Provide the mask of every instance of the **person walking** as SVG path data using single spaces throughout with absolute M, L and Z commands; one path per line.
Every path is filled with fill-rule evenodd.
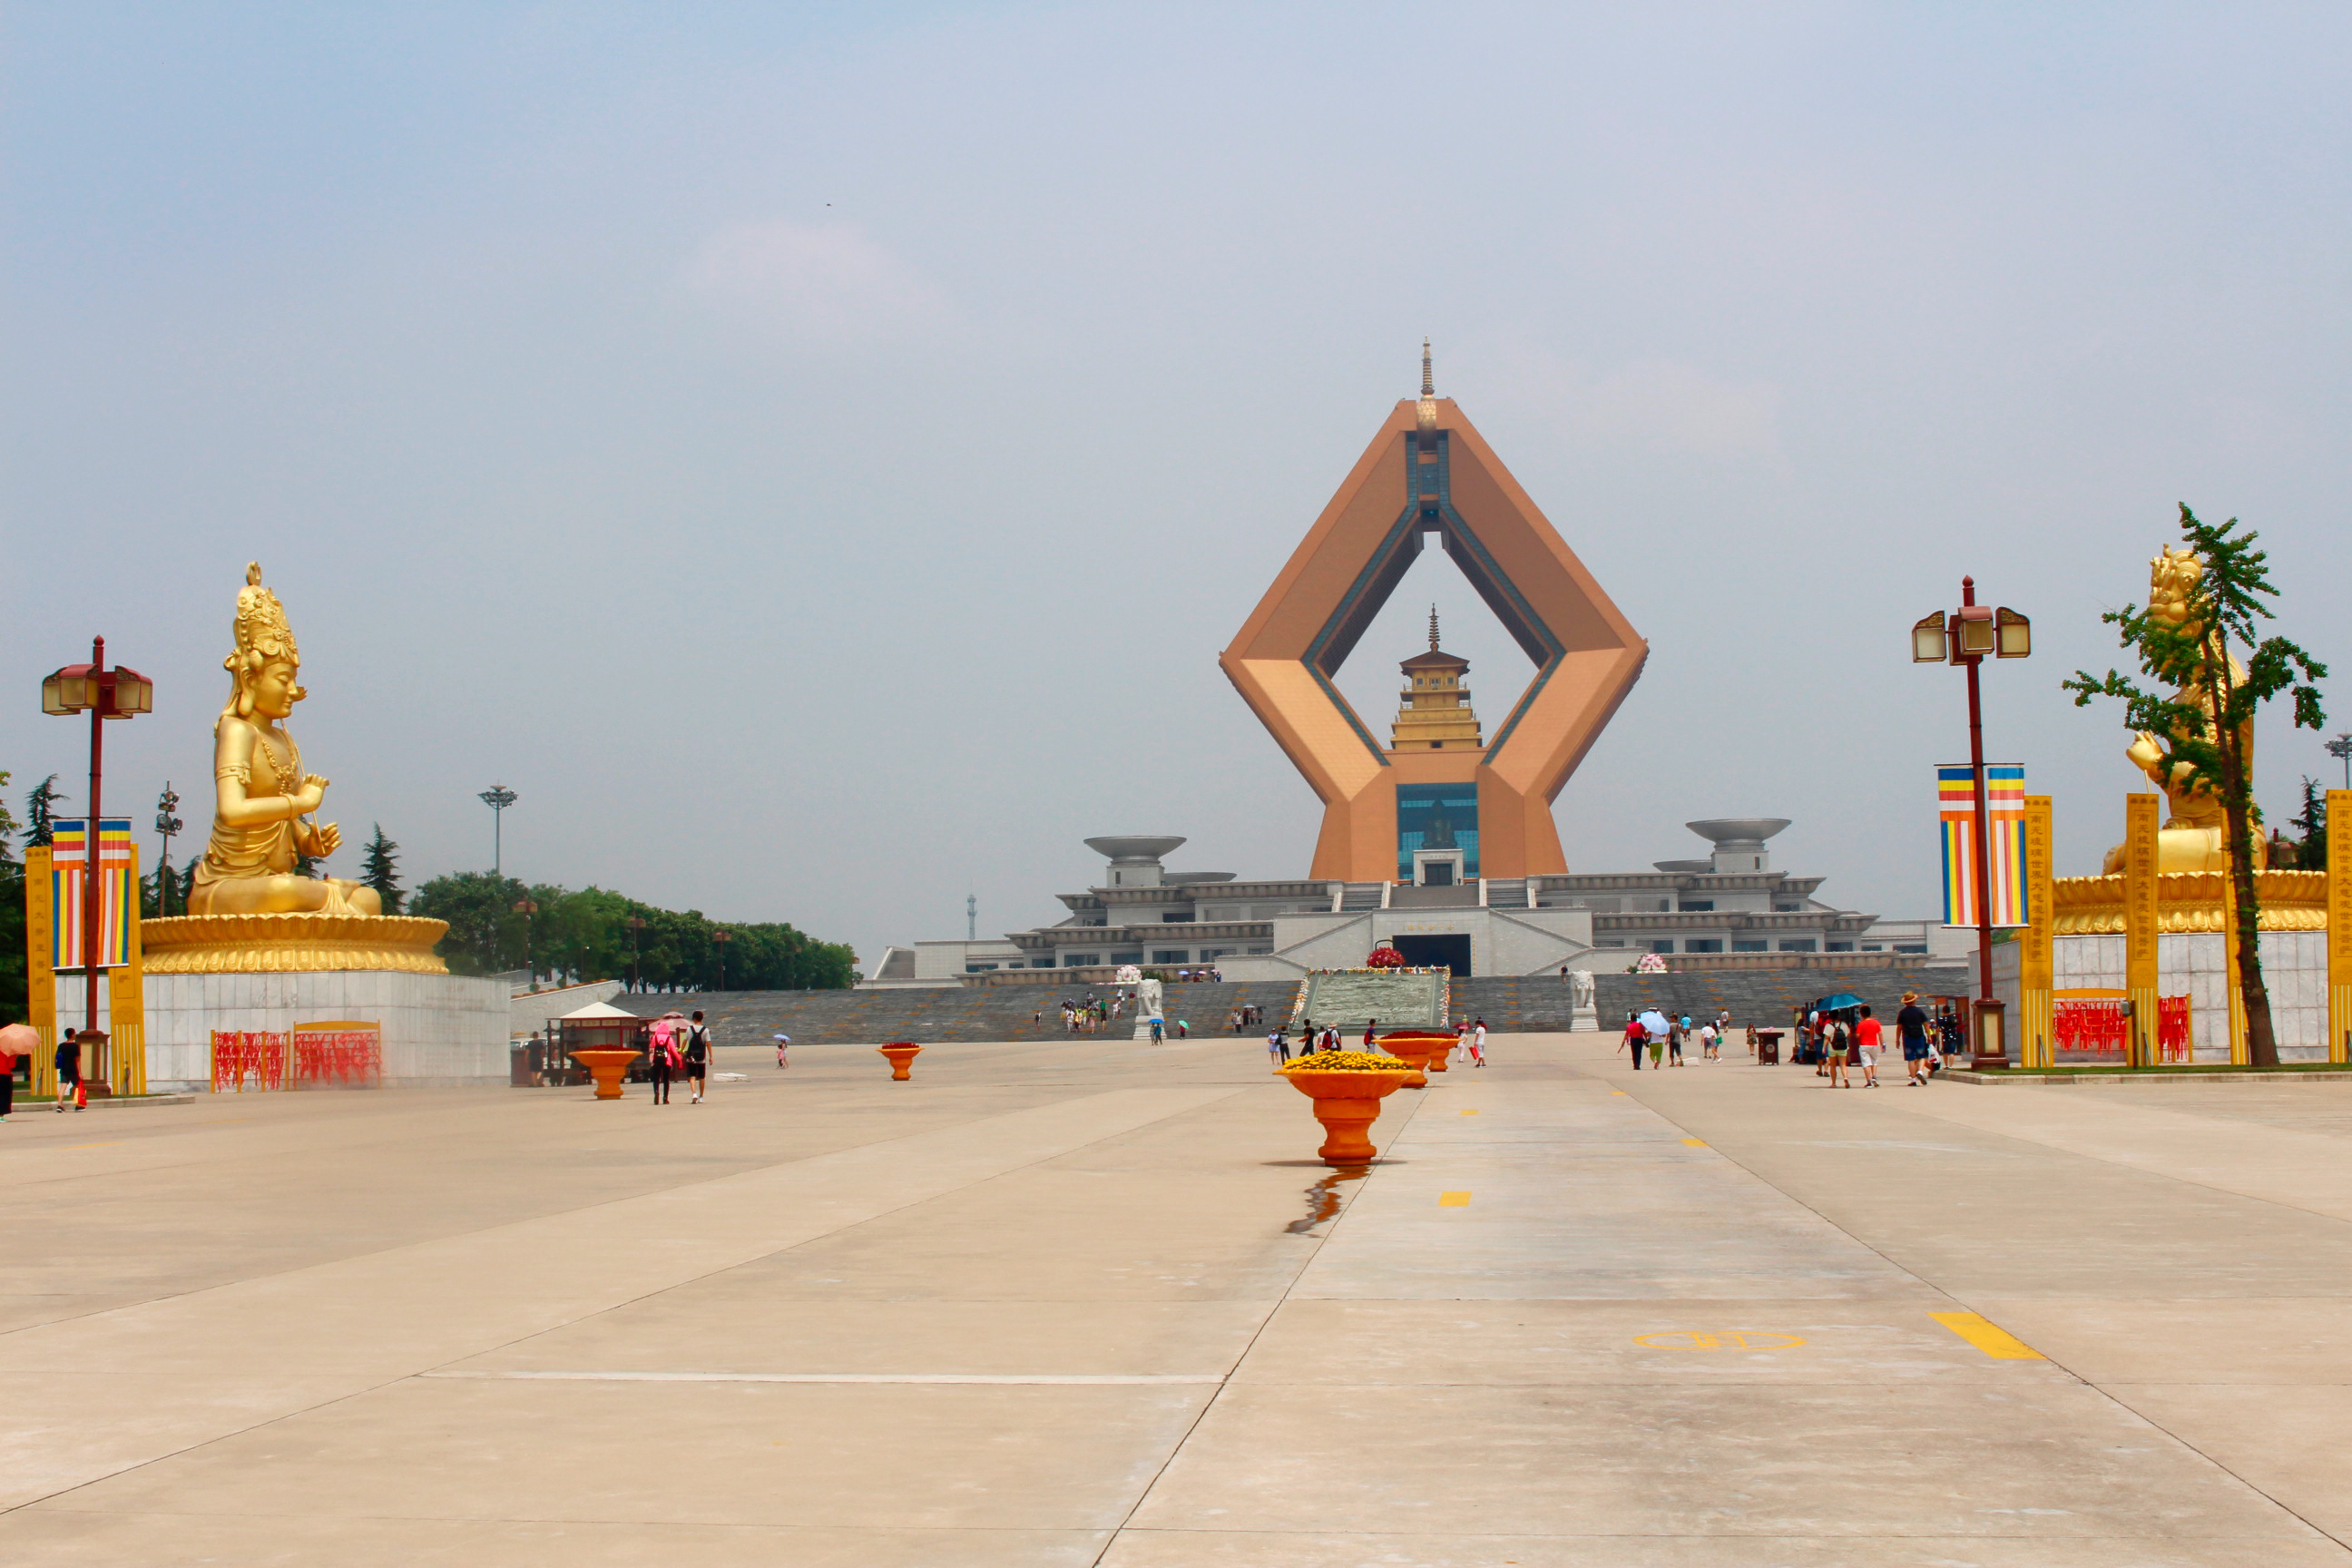
M 776 1058 L 776 1065 L 779 1069 L 788 1068 L 787 1051 L 791 1041 L 788 1034 L 777 1033 L 773 1037 L 775 1045 Z
M 1700 1025 L 1698 1034 L 1703 1061 L 1712 1062 L 1717 1060 L 1718 1036 L 1715 1024 L 1710 1021 Z
M 1646 1033 L 1640 1021 L 1638 1014 L 1629 1013 L 1621 1047 L 1627 1050 L 1631 1056 L 1633 1071 L 1640 1071 L 1646 1048 Z
M 1847 1069 L 1852 1038 L 1850 1026 L 1843 1018 L 1832 1016 L 1825 1024 L 1823 1032 L 1824 1063 L 1832 1087 L 1852 1088 Z
M 1278 1027 L 1267 1033 L 1266 1041 L 1269 1055 L 1274 1060 L 1277 1068 L 1288 1062 L 1289 1053 L 1286 1034 Z
M 687 1040 L 684 1053 L 686 1072 L 689 1080 L 690 1104 L 702 1102 L 706 1092 L 708 1068 L 712 1048 L 711 1034 L 704 1022 L 704 1013 L 696 1010 L 687 1031 Z
M 1865 1005 L 1860 1009 L 1860 1018 L 1854 1028 L 1854 1040 L 1863 1069 L 1864 1087 L 1878 1087 L 1877 1066 L 1882 1046 L 1882 1030 L 1870 1007 Z
M 1690 1027 L 1689 1017 L 1685 1015 L 1677 1016 L 1670 1021 L 1668 1032 L 1669 1058 L 1673 1066 L 1678 1068 L 1684 1065 L 1684 1039 Z
M 9 1047 L 15 1037 L 31 1033 L 27 1026 L 11 1025 L 0 1029 L 0 1121 L 8 1120 L 13 1114 L 14 1075 L 17 1057 Z
M 57 1113 L 63 1113 L 71 1100 L 77 1112 L 85 1107 L 86 1100 L 80 1080 L 80 1047 L 73 1029 L 66 1029 L 53 1055 L 58 1084 Z
M 680 1060 L 671 1024 L 667 1018 L 655 1023 L 648 1036 L 648 1061 L 654 1104 L 669 1103 L 670 1090 Z
M 1156 1046 L 1162 1044 L 1164 1040 L 1164 1026 L 1162 1018 L 1154 1016 L 1150 1022 L 1150 1044 Z
M 1487 1032 L 1482 1017 L 1474 1020 L 1469 1038 L 1472 1058 L 1475 1067 L 1483 1068 L 1486 1064 L 1484 1047 Z
M 1664 1016 L 1654 1010 L 1644 1015 L 1643 1018 L 1651 1070 L 1662 1070 L 1667 1036 L 1671 1031 L 1671 1026 Z
M 1367 1051 L 1371 1051 L 1375 1045 L 1376 1019 L 1368 1019 L 1362 1041 L 1362 1048 Z
M 1906 991 L 1896 1020 L 1899 1045 L 1906 1062 L 1908 1087 L 1918 1087 L 1927 1083 L 1930 1048 L 1927 1035 L 1929 1016 L 1918 1005 L 1917 993 Z

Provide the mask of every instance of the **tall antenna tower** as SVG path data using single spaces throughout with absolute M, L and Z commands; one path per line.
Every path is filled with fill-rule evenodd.
M 967 911 L 968 941 L 976 941 L 976 894 L 967 893 Z

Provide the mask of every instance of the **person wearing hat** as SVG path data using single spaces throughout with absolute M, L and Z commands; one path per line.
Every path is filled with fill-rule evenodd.
M 1898 1036 L 1908 1075 L 1906 1087 L 1920 1087 L 1927 1081 L 1930 1049 L 1927 1034 L 1929 1016 L 1918 1005 L 1918 993 L 1906 991 L 1902 997 L 1903 1005 L 1896 1017 Z

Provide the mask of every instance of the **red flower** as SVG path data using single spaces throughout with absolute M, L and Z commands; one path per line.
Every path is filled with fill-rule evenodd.
M 1379 969 L 1394 969 L 1407 967 L 1407 962 L 1402 954 L 1391 947 L 1384 944 L 1373 950 L 1367 959 L 1367 966 Z

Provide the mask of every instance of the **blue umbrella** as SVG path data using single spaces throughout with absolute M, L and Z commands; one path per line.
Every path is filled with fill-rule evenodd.
M 1819 1011 L 1831 1012 L 1862 1007 L 1865 1005 L 1863 999 L 1850 992 L 1835 994 L 1819 1000 L 1812 1006 Z

